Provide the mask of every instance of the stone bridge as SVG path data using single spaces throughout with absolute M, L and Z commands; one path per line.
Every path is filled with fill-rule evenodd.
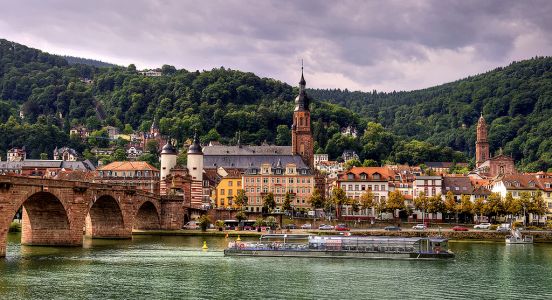
M 22 226 L 21 243 L 29 245 L 82 246 L 84 233 L 94 238 L 131 238 L 133 229 L 142 230 L 151 230 L 164 229 L 169 230 L 182 228 L 185 216 L 189 213 L 189 206 L 183 197 L 165 197 L 124 186 L 62 180 L 0 175 L 0 257 L 6 256 L 7 235 L 10 224 L 21 207 L 22 215 Z

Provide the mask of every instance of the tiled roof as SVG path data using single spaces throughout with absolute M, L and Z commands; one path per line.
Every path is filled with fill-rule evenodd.
M 152 166 L 146 162 L 140 161 L 117 161 L 101 167 L 97 170 L 102 171 L 106 171 L 104 170 L 113 171 L 119 171 L 144 170 L 159 171 L 158 169 Z
M 217 155 L 276 155 L 291 155 L 292 151 L 291 146 L 276 146 L 272 145 L 266 146 L 223 146 L 215 145 L 213 146 L 207 146 L 203 147 L 204 156 Z
M 308 168 L 299 155 L 294 155 L 288 154 L 286 155 L 204 155 L 204 168 L 207 169 L 222 167 L 226 169 L 227 168 L 247 169 L 253 167 L 259 167 L 263 164 L 267 163 L 274 167 L 278 164 L 279 160 L 284 168 L 288 164 L 295 164 L 297 168 Z
M 354 180 L 361 180 L 360 174 L 366 174 L 367 178 L 362 180 L 374 180 L 373 175 L 377 173 L 381 175 L 381 180 L 393 180 L 395 173 L 394 171 L 386 167 L 354 167 L 349 170 L 340 174 L 339 177 L 340 180 L 348 180 L 348 174 L 354 174 Z
M 534 175 L 526 174 L 507 174 L 495 180 L 499 182 L 502 181 L 505 185 L 507 189 L 522 189 L 524 190 L 539 189 L 539 183 L 537 179 Z

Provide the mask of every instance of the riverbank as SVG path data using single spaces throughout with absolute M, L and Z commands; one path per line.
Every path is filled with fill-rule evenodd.
M 495 231 L 469 231 L 465 232 L 447 231 L 437 231 L 433 230 L 425 231 L 395 231 L 373 230 L 367 231 L 353 231 L 350 235 L 369 236 L 382 236 L 405 237 L 435 236 L 439 235 L 453 241 L 481 241 L 504 242 L 505 237 L 510 233 L 497 232 Z M 198 230 L 178 230 L 174 231 L 164 230 L 154 230 L 152 231 L 133 231 L 133 235 L 148 235 L 171 236 L 189 236 L 236 237 L 258 237 L 268 232 L 246 231 L 236 231 L 232 230 L 222 231 L 209 230 L 205 232 Z M 338 235 L 344 232 L 310 230 L 312 231 L 298 230 L 289 231 L 287 230 L 278 230 L 272 233 L 283 234 L 304 234 L 327 235 Z M 552 231 L 531 231 L 522 233 L 533 236 L 536 243 L 552 243 Z

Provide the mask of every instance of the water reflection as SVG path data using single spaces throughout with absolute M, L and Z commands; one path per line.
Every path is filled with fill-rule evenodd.
M 458 255 L 454 262 L 319 259 L 297 258 L 272 258 L 224 257 L 222 251 L 230 240 L 218 237 L 134 236 L 132 240 L 84 240 L 84 246 L 70 248 L 21 246 L 17 235 L 10 234 L 8 241 L 8 257 L 0 262 L 0 298 L 40 298 L 57 296 L 63 298 L 108 298 L 112 299 L 145 298 L 203 298 L 334 299 L 394 299 L 398 298 L 413 299 L 441 298 L 454 299 L 478 298 L 489 299 L 507 299 L 511 298 L 540 299 L 552 297 L 552 245 L 537 244 L 533 246 L 515 245 L 506 246 L 500 243 L 450 243 L 450 247 Z M 208 252 L 202 252 L 203 241 L 208 242 Z

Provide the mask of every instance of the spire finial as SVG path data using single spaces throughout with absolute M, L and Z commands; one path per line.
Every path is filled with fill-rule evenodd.
M 304 67 L 303 69 L 303 59 L 301 59 L 301 78 L 299 84 L 302 87 L 306 85 L 306 82 L 304 78 L 303 71 Z

